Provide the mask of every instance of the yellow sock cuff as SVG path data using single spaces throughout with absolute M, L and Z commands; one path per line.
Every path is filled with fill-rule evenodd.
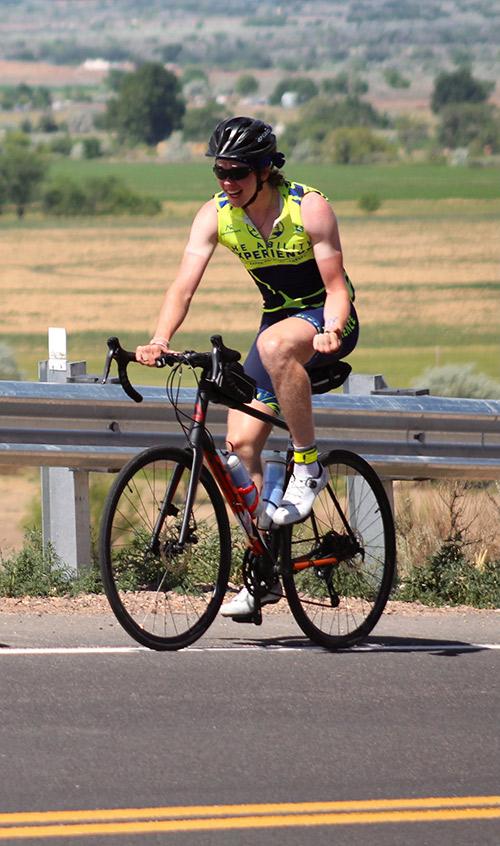
M 316 445 L 305 449 L 300 449 L 294 448 L 294 452 L 293 457 L 295 463 L 300 464 L 312 464 L 318 460 L 318 450 Z

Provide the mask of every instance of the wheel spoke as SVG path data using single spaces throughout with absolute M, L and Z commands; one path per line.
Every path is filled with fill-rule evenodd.
M 215 483 L 206 470 L 202 472 L 190 518 L 186 543 L 179 545 L 179 533 L 183 520 L 191 463 L 190 455 L 180 450 L 150 450 L 130 463 L 119 476 L 112 490 L 105 514 L 101 536 L 101 563 L 106 591 L 114 612 L 126 630 L 140 642 L 157 649 L 181 648 L 199 637 L 212 621 L 220 605 L 227 581 L 230 563 L 230 534 L 224 503 Z M 165 501 L 168 490 L 171 501 Z M 175 475 L 176 484 L 170 484 Z
M 312 515 L 306 520 L 291 527 L 284 557 L 284 584 L 291 609 L 306 634 L 329 649 L 350 645 L 368 634 L 382 613 L 391 588 L 395 563 L 394 526 L 385 491 L 372 469 L 359 457 L 343 451 L 334 451 L 322 460 L 329 472 L 329 483 L 317 497 Z M 293 561 L 310 558 L 316 549 L 318 559 L 337 558 L 339 563 L 312 566 L 293 572 Z

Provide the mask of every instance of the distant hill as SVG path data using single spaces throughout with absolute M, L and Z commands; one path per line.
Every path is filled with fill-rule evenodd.
M 280 4 L 263 0 L 232 0 L 230 16 L 227 3 L 220 0 L 29 0 L 0 0 L 0 59 L 33 64 L 41 61 L 39 84 L 74 83 L 75 77 L 99 81 L 98 73 L 81 70 L 85 58 L 104 58 L 114 62 L 153 60 L 166 62 L 181 72 L 187 66 L 198 65 L 221 85 L 230 85 L 235 74 L 250 71 L 258 76 L 264 96 L 279 79 L 293 72 L 321 78 L 344 71 L 368 81 L 370 99 L 380 105 L 404 109 L 407 103 L 421 109 L 427 102 L 433 81 L 439 72 L 469 63 L 478 78 L 500 79 L 500 3 L 496 0 L 291 0 Z M 29 66 L 0 65 L 0 84 L 11 84 L 15 73 L 26 74 L 21 81 L 34 82 Z M 62 69 L 59 74 L 47 68 L 55 65 Z M 492 99 L 499 102 L 500 94 L 497 90 Z

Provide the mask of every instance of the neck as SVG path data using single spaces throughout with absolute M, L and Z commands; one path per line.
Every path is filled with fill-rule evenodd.
M 279 199 L 279 193 L 276 188 L 272 187 L 266 182 L 254 201 L 247 207 L 246 212 L 252 219 L 256 218 L 263 221 L 271 211 L 275 211 L 277 207 Z

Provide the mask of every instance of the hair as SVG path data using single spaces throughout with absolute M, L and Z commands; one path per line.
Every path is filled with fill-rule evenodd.
M 267 181 L 271 187 L 279 187 L 285 184 L 287 180 L 282 172 L 278 170 L 273 168 L 271 170 Z

